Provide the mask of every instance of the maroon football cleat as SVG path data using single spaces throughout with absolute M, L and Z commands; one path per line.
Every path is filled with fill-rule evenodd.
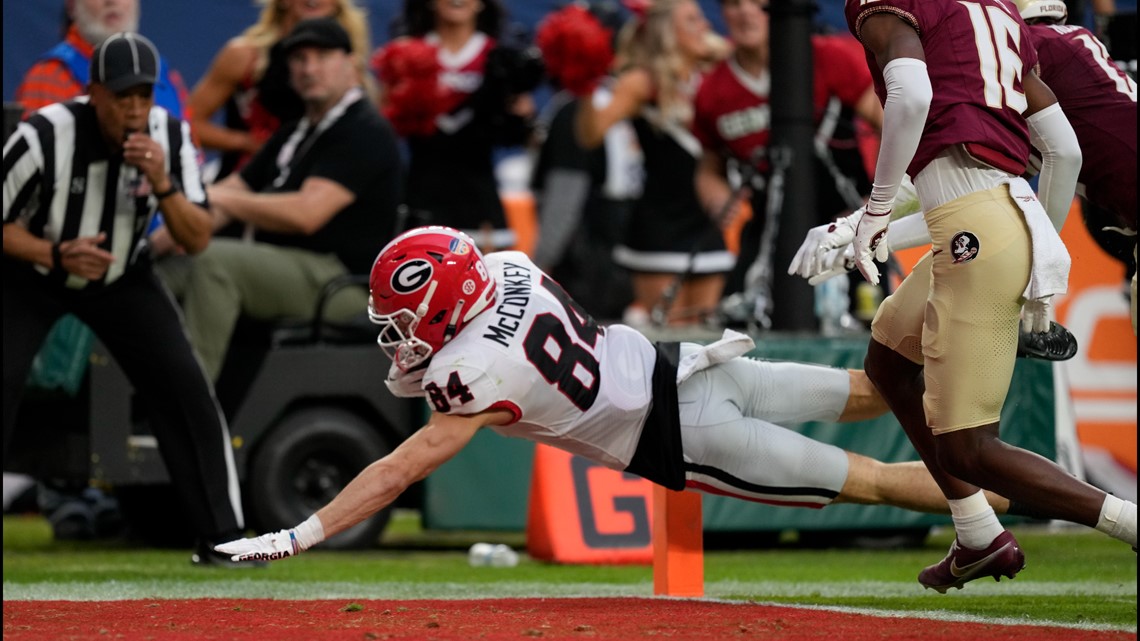
M 1003 531 L 989 546 L 982 550 L 973 550 L 960 546 L 956 537 L 950 548 L 948 555 L 938 563 L 922 570 L 918 577 L 919 584 L 944 594 L 951 587 L 961 589 L 965 583 L 984 576 L 992 576 L 996 582 L 1003 576 L 1012 579 L 1025 567 L 1025 557 L 1017 541 L 1009 531 Z

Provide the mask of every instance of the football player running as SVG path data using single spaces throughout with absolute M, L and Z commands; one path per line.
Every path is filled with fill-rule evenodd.
M 652 343 L 635 329 L 620 324 L 600 326 L 522 252 L 494 252 L 483 258 L 469 237 L 450 228 L 425 226 L 398 236 L 378 255 L 371 273 L 370 318 L 381 327 L 378 342 L 393 362 L 386 384 L 398 396 L 427 398 L 433 410 L 426 424 L 388 455 L 367 467 L 325 507 L 296 527 L 216 546 L 236 560 L 272 560 L 291 557 L 371 516 L 461 450 L 480 428 L 551 445 L 617 470 L 629 471 L 673 490 L 692 489 L 766 503 L 821 508 L 832 503 L 887 504 L 920 511 L 946 513 L 948 503 L 921 462 L 885 463 L 807 438 L 778 424 L 808 421 L 859 421 L 883 414 L 887 407 L 862 372 L 807 364 L 766 362 L 741 357 L 754 346 L 749 337 L 730 331 L 712 345 Z M 1003 513 L 1009 503 L 991 494 L 994 509 Z
M 933 247 L 876 313 L 865 367 L 868 375 L 887 401 L 949 501 L 957 536 L 945 559 L 920 571 L 918 582 L 941 592 L 984 576 L 1013 578 L 1024 566 L 1024 556 L 1015 538 L 1000 525 L 981 488 L 1009 497 L 1010 513 L 1070 521 L 1093 527 L 1136 547 L 1136 507 L 1077 479 L 1050 460 L 1000 441 L 999 420 L 1013 371 L 1022 302 L 1036 310 L 1030 317 L 1041 319 L 1049 296 L 1066 291 L 1069 257 L 1057 234 L 1071 203 L 1080 167 L 1080 152 L 1075 135 L 1054 95 L 1033 70 L 1038 60 L 1025 24 L 1011 4 L 998 0 L 846 0 L 846 14 L 851 32 L 862 41 L 884 110 L 883 137 L 871 199 L 854 224 L 838 225 L 832 240 L 819 243 L 817 256 L 852 242 L 856 266 L 871 280 L 879 275 L 872 258 L 884 260 L 889 245 L 888 222 L 904 172 L 913 179 Z M 1031 144 L 1044 153 L 1038 199 L 1023 179 Z

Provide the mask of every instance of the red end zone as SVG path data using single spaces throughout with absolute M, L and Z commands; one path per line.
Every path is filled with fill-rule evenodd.
M 538 598 L 532 599 L 347 601 L 343 600 L 298 601 L 251 599 L 138 600 L 77 602 L 73 601 L 4 601 L 4 640 L 69 639 L 195 641 L 210 639 L 233 641 L 297 641 L 399 639 L 469 640 L 474 639 L 586 639 L 616 641 L 644 638 L 662 638 L 708 641 L 741 638 L 846 641 L 897 639 L 996 641 L 1019 640 L 1051 641 L 1136 639 L 1135 634 L 1121 631 L 1093 631 L 1051 627 L 952 622 L 912 618 L 893 618 L 798 608 L 690 600 L 638 598 Z

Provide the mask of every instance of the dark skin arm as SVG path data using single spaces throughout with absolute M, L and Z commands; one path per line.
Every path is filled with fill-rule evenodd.
M 917 32 L 910 24 L 891 13 L 883 12 L 872 15 L 864 20 L 859 35 L 864 47 L 873 54 L 880 69 L 884 68 L 891 61 L 900 58 L 910 58 L 925 61 L 924 51 Z

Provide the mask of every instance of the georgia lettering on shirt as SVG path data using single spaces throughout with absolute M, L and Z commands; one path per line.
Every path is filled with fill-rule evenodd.
M 494 311 L 496 317 L 487 328 L 489 332 L 481 336 L 505 347 L 511 346 L 506 339 L 513 338 L 520 326 L 530 299 L 532 287 L 531 271 L 527 267 L 506 262 L 504 262 L 503 298 Z
M 768 103 L 758 106 L 744 109 L 725 114 L 719 117 L 716 122 L 718 131 L 723 138 L 730 141 L 755 133 L 769 129 L 770 123 L 770 111 Z

